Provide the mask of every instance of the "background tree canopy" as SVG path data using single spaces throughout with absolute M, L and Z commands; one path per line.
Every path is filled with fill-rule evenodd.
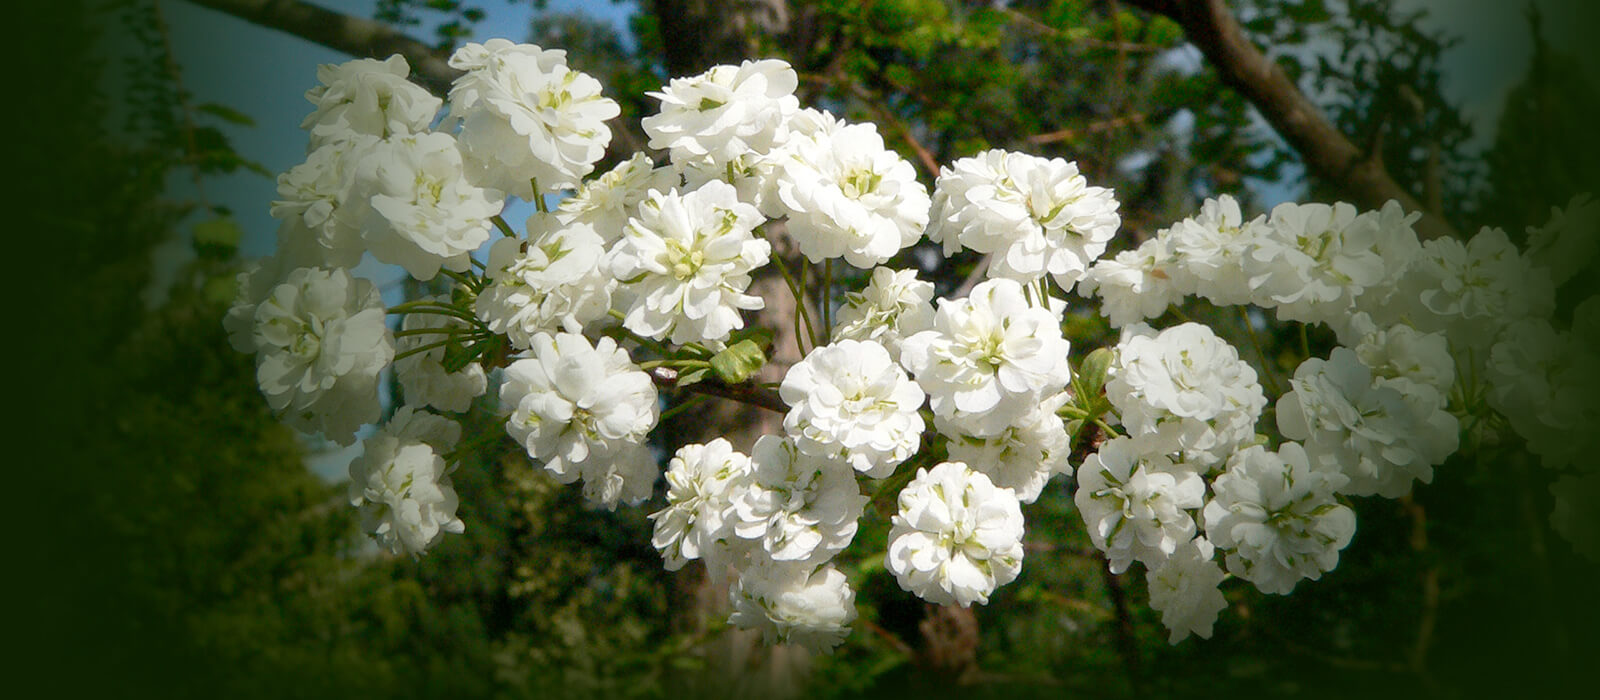
M 1268 692 L 1293 696 L 1530 694 L 1587 689 L 1600 613 L 1592 592 L 1600 570 L 1549 528 L 1549 479 L 1517 444 L 1478 445 L 1402 501 L 1355 499 L 1361 529 L 1334 572 L 1283 597 L 1236 586 L 1213 638 L 1171 646 L 1141 587 L 1105 572 L 1058 481 L 1032 506 L 1025 573 L 988 605 L 961 614 L 924 605 L 867 562 L 854 635 L 834 655 L 806 660 L 764 651 L 724 629 L 710 588 L 693 574 L 663 572 L 641 509 L 587 510 L 575 488 L 559 486 L 504 437 L 491 396 L 475 405 L 464 440 L 479 447 L 455 475 L 467 530 L 418 560 L 380 555 L 359 532 L 343 489 L 306 469 L 306 445 L 274 420 L 256 388 L 251 358 L 230 351 L 220 320 L 232 296 L 240 233 L 229 212 L 204 197 L 210 175 L 259 170 L 228 138 L 252 117 L 184 90 L 162 8 L 184 0 L 76 0 L 22 9 L 17 130 L 22 234 L 53 272 L 23 279 L 47 331 L 27 334 L 17 376 L 40 379 L 16 398 L 32 429 L 22 434 L 17 615 L 25 681 L 52 695 L 336 696 L 654 697 L 731 694 L 1056 696 Z M 874 124 L 930 185 L 940 165 L 991 147 L 1075 160 L 1091 182 L 1115 188 L 1124 220 L 1117 251 L 1190 214 L 1204 197 L 1231 192 L 1252 212 L 1282 197 L 1376 205 L 1409 196 L 1430 235 L 1468 235 L 1482 225 L 1502 226 L 1516 240 L 1576 193 L 1596 190 L 1595 93 L 1583 59 L 1545 40 L 1538 19 L 1503 31 L 1533 37 L 1533 57 L 1488 140 L 1444 93 L 1449 38 L 1422 30 L 1413 4 L 1349 1 L 1017 0 L 748 1 L 640 0 L 625 36 L 589 15 L 541 11 L 518 39 L 567 49 L 573 67 L 595 74 L 624 108 L 605 168 L 645 144 L 638 125 L 665 79 L 748 57 L 784 57 L 801 74 L 801 102 Z M 430 88 L 448 83 L 441 56 L 482 29 L 485 10 L 452 0 L 379 0 L 373 18 L 339 18 L 292 0 L 192 0 L 197 4 L 363 56 L 404 52 Z M 901 259 L 947 294 L 963 285 L 976 259 L 937 261 L 911 250 Z M 156 248 L 177 239 L 193 249 L 165 295 L 150 296 Z M 1298 327 L 1270 325 L 1258 360 L 1287 377 Z M 1246 349 L 1244 322 L 1197 301 L 1184 311 Z M 1110 344 L 1112 331 L 1090 311 L 1069 330 L 1075 350 Z M 1565 308 L 1594 293 L 1597 275 L 1587 271 Z M 697 438 L 685 424 L 668 428 L 668 441 Z M 880 518 L 858 536 L 881 539 L 887 526 Z M 1312 353 L 1325 353 L 1333 338 L 1313 333 Z M 748 429 L 723 415 L 716 431 Z

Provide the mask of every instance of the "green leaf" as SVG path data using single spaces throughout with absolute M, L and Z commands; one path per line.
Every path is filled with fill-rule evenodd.
M 729 384 L 741 383 L 750 377 L 766 363 L 766 358 L 760 345 L 750 339 L 744 339 L 730 345 L 725 349 L 715 354 L 710 360 L 711 367 L 720 379 Z
M 681 373 L 674 383 L 674 387 L 685 387 L 702 381 L 709 375 L 710 370 L 702 367 L 688 372 Z
M 1080 398 L 1080 402 L 1099 395 L 1103 390 L 1110 364 L 1114 358 L 1112 351 L 1106 348 L 1101 348 L 1093 351 L 1085 357 L 1078 371 L 1078 383 L 1087 396 Z
M 745 340 L 749 340 L 753 342 L 764 351 L 771 348 L 774 343 L 775 331 L 770 328 L 759 326 L 752 326 L 733 332 L 729 340 L 730 344 L 737 344 Z

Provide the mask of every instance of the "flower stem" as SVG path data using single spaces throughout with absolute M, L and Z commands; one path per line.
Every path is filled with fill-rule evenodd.
M 509 238 L 516 238 L 517 234 L 501 216 L 497 214 L 489 219 L 499 231 L 505 236 Z
M 824 274 L 821 287 L 821 305 L 820 312 L 822 320 L 824 339 L 831 337 L 832 320 L 831 315 L 831 293 L 834 279 L 833 272 L 833 260 L 830 258 L 824 261 Z
M 817 345 L 815 330 L 807 307 L 803 288 L 795 279 L 779 255 L 774 254 L 771 259 L 788 285 L 795 300 L 799 312 L 795 320 L 796 348 L 802 357 L 806 354 L 803 339 L 809 339 L 812 347 Z M 801 334 L 801 319 L 803 319 L 807 334 Z
M 1281 396 L 1281 391 L 1276 380 L 1276 372 L 1271 363 L 1260 340 L 1255 331 L 1247 309 L 1241 306 L 1239 312 L 1246 332 L 1262 363 L 1263 377 L 1266 381 L 1267 387 L 1273 396 Z

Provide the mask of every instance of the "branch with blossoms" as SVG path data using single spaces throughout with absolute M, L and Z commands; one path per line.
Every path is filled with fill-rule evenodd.
M 1571 278 L 1594 251 L 1572 235 L 1600 217 L 1600 206 L 1577 199 L 1520 252 L 1498 231 L 1421 243 L 1399 203 L 1366 212 L 1347 204 L 1286 204 L 1250 219 L 1225 195 L 1130 250 L 1104 257 L 1122 225 L 1112 191 L 1089 184 L 1072 162 L 994 149 L 941 167 L 931 192 L 874 127 L 799 105 L 795 72 L 781 60 L 748 61 L 669 81 L 642 129 L 667 163 L 641 153 L 595 176 L 619 109 L 592 77 L 568 68 L 564 52 L 495 39 L 457 50 L 448 106 L 409 81 L 402 57 L 321 67 L 310 101 L 308 158 L 279 178 L 277 251 L 244 273 L 226 323 L 235 348 L 255 355 L 262 395 L 287 424 L 347 445 L 380 416 L 379 373 L 391 365 L 408 403 L 367 439 L 351 470 L 349 501 L 380 546 L 419 557 L 447 534 L 465 531 L 450 473 L 462 456 L 456 417 L 494 386 L 508 437 L 552 476 L 606 509 L 654 501 L 652 542 L 670 571 L 699 560 L 713 577 L 732 572 L 730 624 L 822 652 L 844 641 L 857 614 L 843 559 L 870 511 L 889 518 L 888 539 L 867 545 L 904 590 L 934 605 L 983 605 L 1024 572 L 1025 506 L 1056 484 L 1067 489 L 1109 577 L 1142 566 L 1150 599 L 1175 643 L 1192 634 L 1208 638 L 1226 603 L 1224 582 L 1282 595 L 1334 568 L 1357 527 L 1350 497 L 1404 498 L 1465 442 L 1508 425 L 1581 493 L 1600 479 L 1579 456 L 1596 434 L 1548 406 L 1582 411 L 1574 393 L 1599 389 L 1592 339 L 1600 333 L 1600 302 L 1585 303 L 1567 331 L 1550 321 L 1555 283 Z M 1269 310 L 1280 320 L 1330 327 L 1340 343 L 1325 359 L 1305 352 L 1287 388 L 1268 394 L 1235 348 L 1203 324 L 1149 325 L 1189 298 Z M 761 436 L 747 455 L 722 438 L 678 448 L 663 471 L 646 443 L 663 416 L 662 390 L 742 402 L 784 414 L 781 433 Z M 744 315 L 769 303 L 750 292 L 753 274 L 776 265 L 796 301 L 796 362 L 775 386 L 754 379 L 772 350 L 772 332 L 745 326 Z M 950 255 L 969 250 L 987 257 L 981 276 L 960 297 L 936 299 L 933 284 L 884 263 L 926 238 Z M 386 308 L 373 285 L 350 270 L 367 253 L 424 281 L 446 278 L 448 292 Z M 1121 334 L 1115 346 L 1076 356 L 1063 330 L 1068 297 L 1092 303 Z M 822 278 L 786 270 L 766 237 L 778 221 Z M 508 194 L 538 206 L 520 229 L 500 218 Z M 864 285 L 829 303 L 843 266 L 869 271 Z M 1270 402 L 1276 425 L 1259 425 Z

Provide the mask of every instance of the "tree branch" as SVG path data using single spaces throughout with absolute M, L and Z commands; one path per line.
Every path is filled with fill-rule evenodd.
M 1251 43 L 1222 0 L 1129 0 L 1133 6 L 1174 19 L 1217 71 L 1223 83 L 1244 96 L 1301 156 L 1309 172 L 1336 185 L 1361 208 L 1377 209 L 1390 200 L 1397 200 L 1405 210 L 1423 213 L 1415 228 L 1424 239 L 1456 235 L 1450 224 L 1420 203 L 1391 177 L 1376 154 L 1365 153 L 1340 132 L 1295 85 L 1283 70 Z
M 194 4 L 221 12 L 261 26 L 281 31 L 356 57 L 384 58 L 398 52 L 411 64 L 412 79 L 440 96 L 447 94 L 452 81 L 460 72 L 449 67 L 444 56 L 426 44 L 377 21 L 347 15 L 298 0 L 187 0 Z

